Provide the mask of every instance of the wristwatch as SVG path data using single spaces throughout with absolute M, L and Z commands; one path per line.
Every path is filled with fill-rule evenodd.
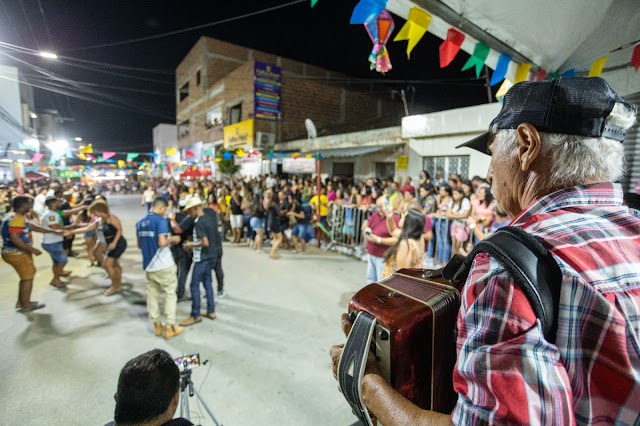
M 382 240 L 380 236 L 378 236 L 376 242 L 377 240 L 377 244 L 381 244 Z

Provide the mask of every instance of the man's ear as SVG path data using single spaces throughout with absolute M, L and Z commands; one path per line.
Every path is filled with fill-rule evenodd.
M 517 128 L 518 155 L 520 166 L 522 171 L 528 171 L 533 163 L 539 157 L 541 146 L 541 138 L 536 128 L 528 123 L 522 123 Z

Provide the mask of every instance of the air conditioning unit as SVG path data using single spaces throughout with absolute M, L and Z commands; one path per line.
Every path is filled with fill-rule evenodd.
M 276 137 L 274 133 L 257 132 L 256 135 L 256 142 L 255 147 L 258 148 L 270 148 L 274 146 Z

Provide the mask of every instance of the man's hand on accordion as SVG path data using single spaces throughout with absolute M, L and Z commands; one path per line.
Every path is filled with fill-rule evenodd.
M 451 425 L 450 415 L 424 410 L 415 405 L 401 395 L 387 383 L 382 376 L 374 354 L 370 352 L 367 359 L 367 363 L 362 383 L 362 397 L 365 404 L 372 416 L 378 419 L 384 426 L 403 426 Z M 337 370 L 344 343 L 330 347 L 330 355 L 332 359 L 333 376 L 337 379 Z M 347 338 L 352 326 L 346 313 L 341 315 L 342 330 Z

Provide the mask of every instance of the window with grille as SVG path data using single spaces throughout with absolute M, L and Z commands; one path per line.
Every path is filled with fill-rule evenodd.
M 439 170 L 443 172 L 444 176 L 444 180 L 448 180 L 449 175 L 452 173 L 456 173 L 463 179 L 468 179 L 469 167 L 469 156 L 439 156 L 437 157 L 423 157 L 423 169 L 429 172 L 433 180 L 435 180 L 436 172 Z

